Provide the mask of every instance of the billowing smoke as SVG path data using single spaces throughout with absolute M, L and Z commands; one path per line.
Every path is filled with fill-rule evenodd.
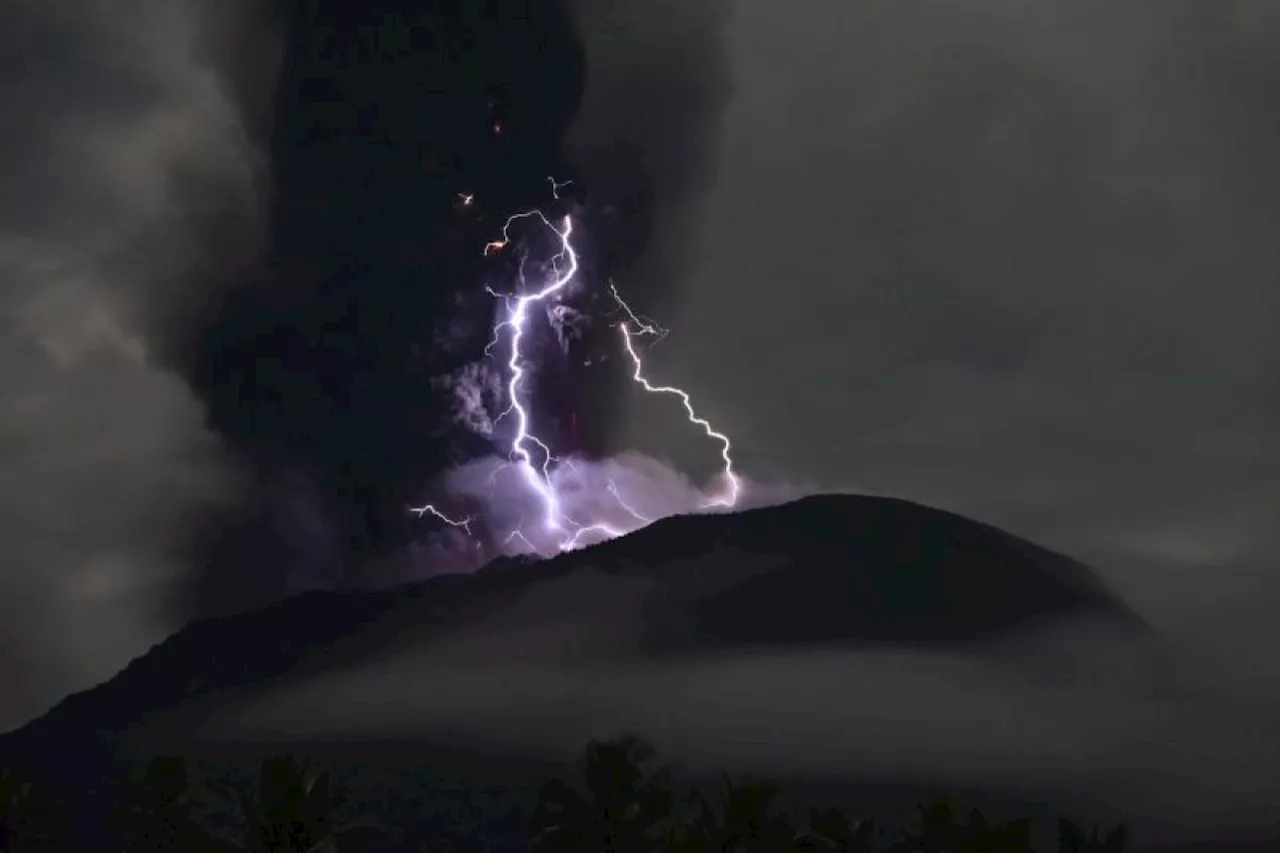
M 492 18 L 426 0 L 272 2 L 15 0 L 0 7 L 0 59 L 23 71 L 0 82 L 8 132 L 0 142 L 6 193 L 0 212 L 0 265 L 5 287 L 3 422 L 11 520 L 0 616 L 5 648 L 32 650 L 6 657 L 0 724 L 16 723 L 65 692 L 98 680 L 189 616 L 238 609 L 308 586 L 356 583 L 425 534 L 403 507 L 451 466 L 493 453 L 482 424 L 454 420 L 452 377 L 477 362 L 499 305 L 487 294 L 479 247 L 506 215 L 545 200 L 548 174 L 574 182 L 596 227 L 588 262 L 600 279 L 638 269 L 657 238 L 647 226 L 699 185 L 714 146 L 708 133 L 724 94 L 717 14 L 695 29 L 664 25 L 633 42 L 614 30 L 643 4 L 585 4 L 573 13 L 547 0 L 507 0 Z M 548 417 L 580 410 L 582 452 L 598 457 L 623 409 L 615 395 L 625 378 L 561 358 L 564 394 Z M 646 56 L 666 39 L 683 59 L 659 79 Z M 679 283 L 666 276 L 631 283 L 649 305 Z M 556 325 L 571 348 L 593 329 L 566 313 Z M 668 104 L 661 131 L 631 132 L 654 104 Z M 565 141 L 575 118 L 583 146 L 571 153 Z M 605 90 L 626 94 L 611 106 Z
M 490 457 L 470 462 L 448 472 L 442 485 L 452 505 L 465 509 L 468 529 L 450 528 L 446 542 L 431 550 L 450 554 L 444 561 L 417 562 L 410 570 L 436 571 L 471 567 L 489 557 L 525 555 L 544 557 L 559 553 L 563 536 L 560 531 L 546 531 L 541 523 L 546 511 L 539 494 L 528 487 L 518 466 L 503 457 Z M 564 459 L 551 471 L 550 484 L 560 498 L 563 515 L 619 530 L 635 530 L 670 514 L 699 511 L 702 493 L 689 479 L 665 463 L 636 453 L 603 460 Z M 592 544 L 608 536 L 588 533 L 581 544 Z
M 565 530 L 549 531 L 541 524 L 546 508 L 539 494 L 528 487 L 518 467 L 505 457 L 493 456 L 472 460 L 448 471 L 436 486 L 455 523 L 439 525 L 439 530 L 416 541 L 379 576 L 389 580 L 412 580 L 438 574 L 471 571 L 500 556 L 550 557 L 564 550 Z M 662 518 L 677 515 L 724 511 L 707 503 L 708 491 L 671 463 L 633 450 L 601 459 L 561 458 L 551 470 L 550 484 L 559 497 L 564 517 L 589 522 L 591 527 L 574 536 L 572 527 L 568 532 L 574 547 L 584 547 L 613 537 L 613 531 L 632 532 Z M 812 491 L 786 484 L 755 483 L 741 478 L 742 497 L 735 505 L 738 509 L 781 503 Z
M 600 200 L 601 214 L 595 223 L 609 271 L 622 277 L 630 294 L 643 281 L 644 310 L 667 317 L 675 299 L 690 283 L 700 202 L 715 178 L 722 113 L 732 92 L 728 53 L 722 40 L 733 13 L 733 0 L 661 0 L 647 3 L 634 0 L 570 0 L 589 68 L 581 110 L 569 132 L 568 145 L 576 164 Z
M 260 598 L 299 586 L 377 582 L 378 566 L 437 534 L 438 526 L 405 512 L 427 490 L 439 490 L 453 466 L 505 451 L 494 384 L 508 379 L 483 362 L 494 324 L 505 307 L 492 288 L 514 293 L 515 258 L 489 257 L 482 250 L 512 213 L 551 204 L 574 207 L 592 230 L 584 249 L 584 274 L 598 282 L 639 269 L 652 241 L 644 224 L 699 183 L 688 178 L 706 169 L 711 146 L 705 131 L 723 100 L 723 84 L 708 98 L 701 81 L 723 78 L 716 36 L 723 14 L 710 15 L 695 31 L 665 24 L 628 50 L 646 56 L 660 34 L 687 56 L 678 74 L 653 77 L 650 63 L 624 63 L 618 49 L 601 52 L 599 34 L 634 16 L 625 3 L 577 9 L 543 0 L 505 0 L 496 13 L 427 1 L 272 3 L 271 15 L 237 21 L 239 29 L 276 36 L 281 69 L 264 108 L 262 62 L 237 48 L 244 40 L 219 29 L 209 54 L 267 166 L 266 244 L 258 266 L 229 271 L 235 284 L 196 318 L 196 342 L 179 365 L 205 402 L 213 427 L 246 464 L 258 483 L 251 506 L 231 519 L 216 519 L 207 537 L 210 558 L 194 579 L 187 605 L 198 613 L 244 606 L 249 575 Z M 623 361 L 595 361 L 588 355 L 616 342 L 612 326 L 595 322 L 586 307 L 559 301 L 539 307 L 552 314 L 543 347 L 557 354 L 538 366 L 536 426 L 558 455 L 607 456 L 623 405 Z M 263 496 L 296 495 L 328 534 L 310 538 L 337 551 L 318 555 L 281 532 L 281 517 L 298 513 L 284 498 Z M 635 136 L 624 152 L 613 145 L 649 106 L 677 102 L 661 133 Z M 665 277 L 633 283 L 648 306 L 679 282 Z M 620 112 L 599 99 L 606 87 L 630 99 Z M 570 136 L 594 143 L 569 147 Z
M 201 404 L 167 358 L 190 331 L 183 318 L 223 286 L 216 272 L 250 264 L 260 245 L 256 155 L 217 79 L 188 55 L 188 46 L 210 23 L 192 3 L 130 0 L 120 4 L 18 0 L 0 6 L 0 63 L 13 72 L 0 75 L 6 132 L 0 135 L 0 317 L 0 465 L 3 469 L 4 547 L 0 576 L 0 731 L 20 723 L 69 692 L 104 679 L 180 623 L 171 595 L 189 574 L 198 521 L 239 503 L 246 483 L 226 446 L 205 428 Z M 236 15 L 240 3 L 219 3 L 219 17 Z

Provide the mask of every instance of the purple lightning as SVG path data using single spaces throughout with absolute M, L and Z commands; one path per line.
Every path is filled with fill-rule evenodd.
M 733 508 L 737 503 L 741 492 L 741 482 L 735 471 L 732 456 L 732 443 L 728 437 L 715 429 L 710 422 L 698 415 L 687 392 L 676 386 L 654 386 L 645 375 L 643 362 L 634 345 L 634 338 L 644 335 L 655 335 L 660 339 L 666 335 L 666 330 L 641 320 L 620 296 L 612 283 L 610 283 L 611 292 L 617 302 L 636 326 L 634 332 L 626 321 L 618 325 L 622 335 L 623 345 L 633 364 L 632 379 L 648 393 L 672 395 L 680 399 L 689 422 L 701 428 L 706 435 L 721 445 L 721 458 L 724 464 L 721 476 L 725 485 L 725 493 L 704 502 L 703 507 Z
M 558 494 L 551 483 L 549 467 L 554 460 L 546 444 L 529 432 L 529 412 L 520 400 L 521 384 L 525 374 L 524 359 L 521 349 L 529 306 L 554 297 L 567 287 L 578 271 L 578 256 L 571 246 L 572 222 L 568 215 L 563 219 L 563 230 L 556 229 L 541 212 L 533 211 L 512 216 L 504 226 L 501 246 L 507 246 L 509 229 L 515 220 L 535 216 L 560 237 L 561 250 L 552 260 L 553 280 L 536 292 L 516 298 L 509 318 L 505 322 L 511 329 L 508 367 L 510 374 L 507 388 L 510 411 L 514 411 L 517 419 L 517 431 L 512 443 L 512 454 L 519 459 L 520 469 L 528 484 L 539 496 L 544 504 L 546 529 L 555 531 L 563 528 Z M 532 455 L 527 446 L 531 442 L 544 452 L 544 461 L 540 471 L 534 468 Z M 563 272 L 559 271 L 560 262 L 568 258 L 568 268 Z
M 470 524 L 472 518 L 458 519 L 452 518 L 441 511 L 431 504 L 427 504 L 420 507 L 411 507 L 410 512 L 416 514 L 420 519 L 426 515 L 430 515 L 450 526 L 463 529 L 469 534 L 471 533 Z
M 562 552 L 576 549 L 590 542 L 616 538 L 654 521 L 635 509 L 611 479 L 607 488 L 613 499 L 633 522 L 621 527 L 601 521 L 583 522 L 566 513 L 555 475 L 560 468 L 547 443 L 531 432 L 530 401 L 525 397 L 530 358 L 524 349 L 531 306 L 561 304 L 579 270 L 579 257 L 572 244 L 573 222 L 567 215 L 559 228 L 540 211 L 533 210 L 512 215 L 504 224 L 500 238 L 487 243 L 482 250 L 485 256 L 504 250 L 512 243 L 511 229 L 520 220 L 535 219 L 558 237 L 558 252 L 550 259 L 551 281 L 534 291 L 508 298 L 489 288 L 490 294 L 506 301 L 507 315 L 495 324 L 484 354 L 491 355 L 506 333 L 508 345 L 505 359 L 507 408 L 495 419 L 495 423 L 513 414 L 517 425 L 508 450 L 509 466 L 518 468 L 523 485 L 536 497 L 542 509 L 541 531 L 552 534 L 550 543 L 518 526 L 505 537 L 505 543 L 519 540 L 536 552 Z M 633 365 L 631 379 L 647 393 L 676 396 L 681 402 L 690 422 L 721 446 L 723 492 L 702 502 L 702 508 L 732 508 L 737 504 L 743 487 L 734 467 L 731 441 L 694 410 L 689 393 L 678 387 L 654 385 L 647 377 L 634 341 L 642 336 L 664 337 L 668 332 L 635 314 L 610 281 L 610 294 L 628 319 L 617 324 L 621 332 L 623 346 Z M 427 514 L 469 533 L 471 519 L 455 519 L 430 504 L 412 509 L 420 518 Z M 548 178 L 554 196 L 569 183 Z M 524 283 L 523 260 L 518 281 Z M 567 470 L 574 470 L 571 461 L 564 462 Z M 535 457 L 534 446 L 540 454 L 540 463 Z M 541 549 L 535 542 L 545 542 Z

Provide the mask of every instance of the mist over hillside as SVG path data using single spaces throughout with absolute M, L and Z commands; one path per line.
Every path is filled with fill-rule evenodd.
M 0 741 L 0 750 L 73 742 L 118 758 L 185 749 L 216 756 L 223 748 L 249 755 L 285 749 L 376 758 L 376 762 L 442 762 L 467 777 L 467 754 L 516 772 L 568 759 L 585 738 L 636 730 L 695 773 L 725 769 L 916 794 L 933 786 L 1002 793 L 1003 798 L 1050 796 L 1128 812 L 1170 833 L 1233 813 L 1246 825 L 1265 825 L 1280 733 L 1264 710 L 1214 689 L 1079 563 L 982 524 L 907 502 L 858 496 L 818 496 L 735 514 L 675 517 L 618 540 L 546 561 L 504 560 L 472 576 L 450 576 L 377 593 L 311 593 L 262 610 L 192 625 L 135 662 L 110 683 L 67 700 L 46 717 Z M 1235 768 L 1218 798 L 1190 783 L 1220 762 Z

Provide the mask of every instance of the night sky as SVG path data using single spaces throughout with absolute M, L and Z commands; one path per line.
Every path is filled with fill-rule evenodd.
M 1139 610 L 1253 702 L 1280 702 L 1273 610 L 1280 601 L 1280 417 L 1277 272 L 1280 14 L 1265 0 L 816 1 L 803 15 L 771 3 L 582 3 L 453 4 L 420 2 L 291 3 L 19 0 L 0 9 L 0 103 L 11 120 L 0 135 L 0 270 L 4 271 L 0 435 L 9 558 L 0 574 L 0 726 L 19 723 L 66 693 L 100 680 L 191 616 L 243 607 L 306 585 L 375 582 L 432 527 L 403 513 L 448 471 L 492 452 L 486 440 L 456 426 L 445 376 L 477 358 L 499 306 L 483 288 L 511 281 L 513 258 L 480 255 L 508 214 L 532 205 L 579 217 L 589 280 L 614 279 L 637 307 L 672 331 L 650 354 L 653 372 L 686 385 L 711 419 L 733 435 L 743 471 L 759 482 L 892 493 L 972 515 L 1087 560 Z M 541 429 L 587 459 L 636 448 L 703 480 L 716 459 L 666 408 L 643 405 L 625 386 L 607 324 L 594 324 L 566 351 L 548 350 Z M 547 176 L 575 182 L 557 203 Z

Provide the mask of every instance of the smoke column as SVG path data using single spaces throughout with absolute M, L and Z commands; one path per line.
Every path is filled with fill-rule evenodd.
M 557 306 L 551 333 L 535 311 L 532 430 L 573 464 L 555 469 L 564 505 L 574 516 L 634 524 L 609 489 L 646 518 L 699 503 L 698 489 L 672 470 L 614 446 L 632 383 L 605 283 L 613 276 L 640 310 L 660 317 L 681 281 L 665 225 L 702 185 L 725 88 L 715 6 L 520 0 L 471 5 L 439 0 L 125 0 L 121 4 L 15 0 L 0 5 L 0 63 L 17 70 L 0 81 L 10 132 L 0 142 L 7 191 L 0 205 L 0 272 L 4 273 L 3 461 L 10 498 L 9 558 L 0 574 L 0 640 L 11 653 L 1 664 L 0 728 L 20 723 L 70 691 L 96 683 L 192 617 L 242 610 L 305 588 L 382 583 L 416 575 L 434 550 L 473 549 L 474 538 L 404 510 L 446 496 L 480 515 L 511 418 L 488 430 L 483 399 L 458 408 L 459 387 L 497 400 L 503 378 L 483 352 L 509 305 L 486 288 L 513 292 L 515 253 L 482 254 L 512 213 L 560 203 L 574 218 L 585 293 Z M 471 526 L 482 540 L 515 510 L 516 498 Z
M 477 249 L 498 236 L 508 216 L 554 203 L 573 211 L 581 276 L 599 301 L 555 303 L 554 343 L 537 333 L 536 371 L 521 388 L 532 400 L 530 432 L 571 462 L 554 476 L 568 480 L 617 457 L 616 434 L 633 378 L 615 324 L 594 319 L 616 307 L 603 285 L 614 276 L 645 311 L 659 312 L 681 280 L 658 223 L 687 206 L 708 170 L 716 114 L 727 92 L 718 40 L 723 4 L 655 10 L 630 1 L 572 7 L 548 0 L 502 0 L 484 14 L 460 4 L 422 0 L 279 0 L 251 14 L 208 13 L 199 41 L 203 59 L 219 75 L 259 164 L 261 247 L 250 259 L 223 265 L 215 247 L 224 222 L 209 222 L 199 298 L 168 322 L 168 359 L 191 384 L 246 482 L 245 499 L 230 512 L 208 513 L 190 551 L 196 566 L 179 604 L 189 614 L 240 609 L 303 588 L 403 580 L 403 554 L 435 550 L 436 529 L 404 508 L 453 496 L 448 518 L 474 516 L 486 498 L 468 483 L 475 466 L 498 454 L 511 420 L 486 425 L 485 399 L 502 393 L 483 351 L 512 304 L 489 293 L 518 279 L 517 257 L 488 257 Z M 665 104 L 660 129 L 634 132 L 656 104 Z M 666 504 L 698 508 L 697 490 L 686 485 Z M 454 532 L 468 543 L 487 536 L 479 522 Z M 664 42 L 678 62 L 653 75 Z M 177 185 L 179 198 L 197 200 L 208 187 Z M 457 397 L 464 386 L 475 398 L 461 408 Z M 667 259 L 653 267 L 650 249 Z

